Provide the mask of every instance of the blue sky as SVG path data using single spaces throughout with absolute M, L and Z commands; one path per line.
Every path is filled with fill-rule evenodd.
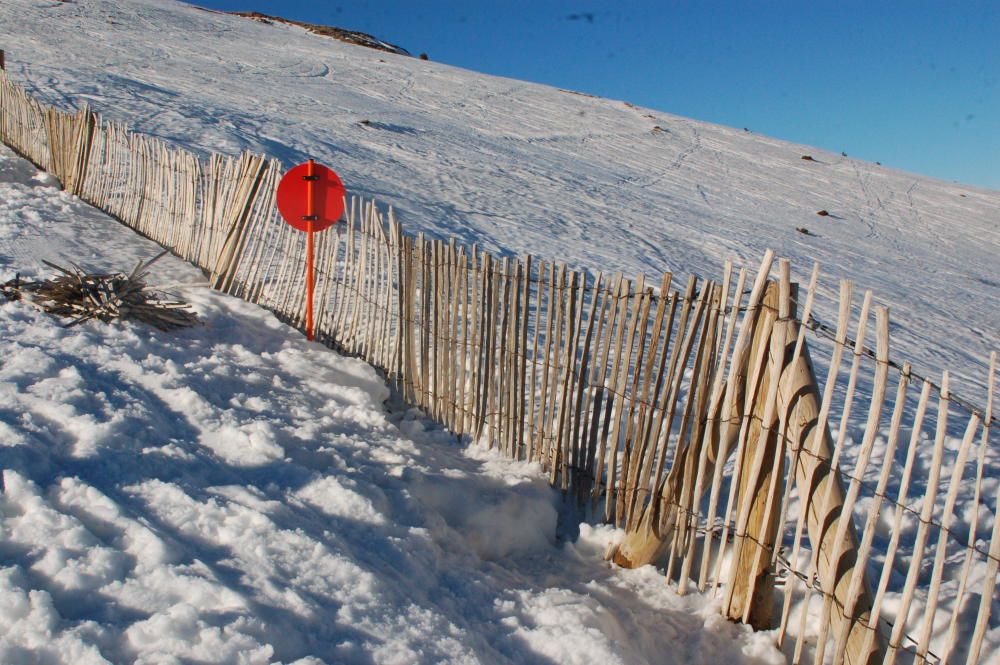
M 848 154 L 866 160 L 951 181 L 1000 190 L 1000 1 L 818 2 L 687 2 L 622 0 L 617 2 L 411 0 L 407 3 L 354 0 L 201 0 L 198 5 L 227 10 L 252 10 L 367 32 L 434 60 L 487 73 L 543 83 L 625 101 L 692 118 L 728 125 Z

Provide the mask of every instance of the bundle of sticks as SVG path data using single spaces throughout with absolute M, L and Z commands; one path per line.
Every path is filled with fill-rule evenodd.
M 70 270 L 46 261 L 42 262 L 62 274 L 48 280 L 26 282 L 19 277 L 0 285 L 0 292 L 7 300 L 23 300 L 46 312 L 71 319 L 65 326 L 69 328 L 94 318 L 108 323 L 114 320 L 138 320 L 164 331 L 196 325 L 198 318 L 187 303 L 163 299 L 158 291 L 145 283 L 149 267 L 167 252 L 163 252 L 149 261 L 140 261 L 130 273 L 88 274 L 75 265 Z

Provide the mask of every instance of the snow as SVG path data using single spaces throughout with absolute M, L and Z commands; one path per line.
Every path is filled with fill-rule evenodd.
M 600 558 L 614 532 L 561 521 L 562 503 L 535 466 L 509 462 L 480 447 L 467 448 L 413 409 L 386 410 L 389 390 L 369 366 L 309 342 L 256 306 L 207 290 L 201 272 L 171 256 L 154 263 L 153 283 L 170 285 L 196 308 L 202 325 L 166 335 L 137 324 L 85 324 L 67 330 L 54 318 L 19 302 L 0 304 L 0 442 L 0 663 L 441 663 L 644 663 L 674 653 L 667 662 L 783 662 L 766 637 L 721 620 L 707 598 L 677 597 L 657 571 L 609 568 Z M 127 267 L 158 252 L 156 246 L 53 186 L 51 181 L 4 147 L 0 152 L 0 266 L 5 273 L 46 276 L 43 259 L 105 270 Z M 672 645 L 677 635 L 694 636 L 682 648 Z
M 603 552 L 621 532 L 580 522 L 533 465 L 510 462 L 455 437 L 395 400 L 371 367 L 308 342 L 258 307 L 207 290 L 201 271 L 168 256 L 155 265 L 154 279 L 194 304 L 203 325 L 167 335 L 139 325 L 86 324 L 71 329 L 21 303 L 0 304 L 0 663 L 592 663 L 781 663 L 772 636 L 726 622 L 710 597 L 678 594 L 653 567 L 628 572 L 602 563 Z M 814 259 L 827 271 L 824 294 L 835 293 L 837 278 L 851 277 L 893 308 L 893 356 L 934 377 L 944 368 L 956 370 L 955 392 L 985 403 L 984 359 L 1000 345 L 1000 193 L 932 180 L 799 145 L 628 105 L 343 44 L 288 25 L 266 25 L 165 0 L 95 0 L 72 3 L 6 0 L 0 6 L 0 31 L 10 76 L 44 102 L 68 109 L 85 100 L 106 116 L 202 154 L 252 149 L 294 163 L 311 156 L 336 168 L 350 191 L 393 205 L 407 232 L 453 238 L 506 256 L 530 253 L 590 270 L 717 275 L 725 258 L 752 265 L 767 246 L 790 258 L 803 281 Z M 124 271 L 159 248 L 56 188 L 54 180 L 0 147 L 0 277 L 48 275 L 42 260 Z M 978 519 L 981 548 L 993 520 L 991 509 L 960 505 L 953 528 L 963 534 Z M 996 454 L 988 452 L 984 496 L 997 494 Z M 983 656 L 1000 660 L 1000 630 L 988 634 Z M 917 489 L 931 459 L 928 445 L 918 455 Z M 905 514 L 903 540 L 913 540 L 918 520 Z M 986 571 L 977 561 L 969 584 L 979 587 Z M 835 316 L 824 301 L 817 315 L 829 323 Z M 862 423 L 858 415 L 847 431 L 853 442 Z M 875 460 L 884 457 L 884 437 L 875 444 Z M 897 559 L 900 583 L 909 561 Z

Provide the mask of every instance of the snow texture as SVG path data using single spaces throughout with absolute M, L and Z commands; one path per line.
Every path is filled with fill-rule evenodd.
M 645 663 L 784 662 L 767 637 L 721 620 L 710 600 L 678 597 L 654 568 L 632 571 L 610 568 L 600 558 L 615 531 L 560 522 L 561 501 L 536 466 L 506 461 L 479 447 L 467 448 L 414 410 L 387 411 L 388 389 L 369 366 L 309 342 L 258 307 L 209 291 L 200 271 L 170 256 L 153 265 L 152 283 L 182 285 L 173 290 L 194 305 L 204 324 L 167 335 L 139 324 L 92 322 L 69 329 L 20 301 L 0 305 L 0 660 L 3 664 L 358 663 Z M 158 247 L 55 187 L 50 179 L 3 147 L 0 151 L 0 271 L 35 276 L 48 274 L 41 258 L 101 270 L 117 269 L 156 254 Z
M 620 532 L 579 523 L 533 466 L 505 461 L 478 447 L 467 448 L 415 411 L 385 404 L 389 390 L 368 366 L 313 345 L 257 307 L 208 291 L 201 272 L 169 256 L 157 264 L 153 283 L 170 284 L 199 311 L 203 326 L 167 335 L 139 325 L 90 323 L 71 329 L 21 303 L 0 304 L 0 663 L 25 663 L 646 663 L 783 663 L 769 635 L 727 623 L 710 598 L 677 595 L 654 568 L 626 572 L 600 563 L 605 548 Z M 849 277 L 893 309 L 893 355 L 931 377 L 952 368 L 954 392 L 985 403 L 985 358 L 1000 345 L 1000 193 L 908 174 L 824 151 L 630 105 L 344 44 L 289 25 L 265 24 L 165 0 L 5 1 L 0 4 L 0 34 L 10 76 L 41 100 L 67 110 L 86 100 L 107 117 L 202 154 L 253 149 L 294 164 L 311 156 L 337 169 L 350 191 L 393 205 L 407 232 L 454 238 L 504 256 L 530 254 L 591 270 L 718 276 L 724 259 L 753 265 L 767 246 L 792 259 L 801 282 L 816 259 L 826 272 L 821 295 L 836 294 L 836 278 Z M 41 260 L 123 271 L 158 248 L 56 188 L 52 179 L 0 149 L 0 278 L 49 275 Z M 992 511 L 959 506 L 955 528 L 963 532 L 973 520 L 988 534 Z M 997 454 L 989 451 L 984 496 L 997 494 Z M 1000 663 L 1000 633 L 994 628 L 983 647 L 986 660 Z M 917 518 L 907 514 L 902 539 L 913 539 Z M 836 318 L 826 298 L 817 313 L 824 322 Z M 920 451 L 918 476 L 925 475 L 930 456 Z M 980 586 L 985 570 L 976 567 L 969 584 Z

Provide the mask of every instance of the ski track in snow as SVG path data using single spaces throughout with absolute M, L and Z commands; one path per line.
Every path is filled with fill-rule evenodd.
M 70 329 L 23 303 L 0 304 L 0 649 L 2 663 L 510 663 L 644 663 L 665 656 L 675 663 L 781 663 L 767 636 L 723 621 L 712 603 L 701 597 L 678 598 L 654 568 L 628 572 L 602 564 L 601 555 L 615 531 L 579 524 L 533 465 L 508 462 L 479 447 L 466 448 L 414 410 L 385 410 L 389 390 L 369 366 L 311 343 L 261 309 L 199 286 L 201 272 L 169 255 L 153 266 L 152 284 L 182 284 L 180 296 L 193 303 L 203 324 L 167 335 L 139 325 L 89 323 Z M 45 276 L 41 258 L 103 271 L 125 268 L 158 252 L 158 247 L 53 186 L 53 180 L 0 148 L 0 273 Z

